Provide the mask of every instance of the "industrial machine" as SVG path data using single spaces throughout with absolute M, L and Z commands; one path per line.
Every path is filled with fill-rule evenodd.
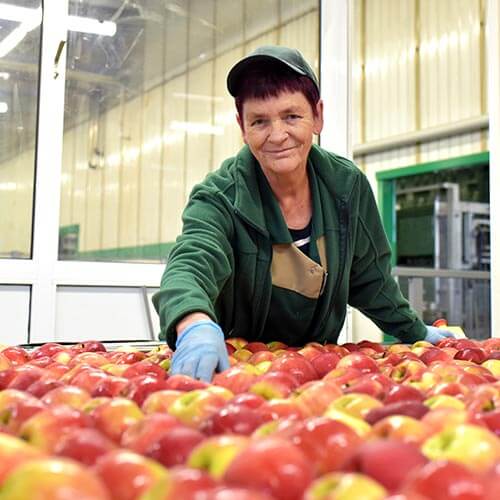
M 469 337 L 481 339 L 490 337 L 490 230 L 489 203 L 475 192 L 464 188 L 459 176 L 455 182 L 444 181 L 430 184 L 397 186 L 396 228 L 397 232 L 396 265 L 394 270 L 403 291 L 409 299 L 411 304 L 428 324 L 441 317 L 446 318 L 449 324 L 462 326 Z

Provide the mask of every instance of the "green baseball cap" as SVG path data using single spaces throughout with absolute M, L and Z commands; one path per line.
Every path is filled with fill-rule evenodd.
M 271 62 L 287 66 L 299 75 L 306 76 L 312 80 L 319 92 L 319 84 L 313 70 L 298 50 L 282 46 L 263 46 L 258 48 L 235 64 L 229 72 L 227 78 L 227 87 L 230 94 L 234 97 L 238 96 L 239 85 L 247 70 L 253 65 L 262 62 Z

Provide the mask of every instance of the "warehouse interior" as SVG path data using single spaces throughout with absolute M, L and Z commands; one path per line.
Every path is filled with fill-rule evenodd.
M 353 159 L 371 181 L 393 250 L 394 273 L 413 307 L 428 321 L 444 316 L 478 339 L 496 335 L 496 306 L 494 206 L 498 187 L 494 165 L 498 145 L 490 138 L 498 116 L 496 66 L 491 59 L 498 55 L 493 3 L 486 0 L 356 0 L 351 2 L 307 0 L 174 0 L 83 0 L 41 4 L 40 0 L 2 1 L 2 25 L 9 33 L 0 47 L 2 97 L 0 167 L 0 306 L 9 342 L 75 341 L 90 331 L 99 339 L 137 340 L 156 339 L 159 323 L 150 299 L 157 288 L 170 249 L 181 229 L 181 214 L 192 187 L 244 144 L 235 120 L 234 102 L 225 89 L 225 74 L 236 60 L 262 44 L 292 45 L 300 50 L 320 77 L 325 108 L 325 128 L 318 141 L 323 146 Z M 350 309 L 345 334 L 348 339 L 382 339 L 384 334 L 358 312 Z M 81 18 L 94 19 L 94 25 L 80 26 Z M 68 13 L 68 29 L 58 21 Z

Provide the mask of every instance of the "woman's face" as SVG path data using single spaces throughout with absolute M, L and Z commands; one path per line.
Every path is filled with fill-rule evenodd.
M 323 104 L 321 100 L 317 103 L 317 114 L 315 115 L 308 100 L 301 92 L 289 92 L 285 91 L 276 97 L 261 99 L 246 99 L 243 106 L 243 117 L 237 116 L 244 140 L 268 177 L 285 177 L 293 173 L 297 173 L 306 168 L 308 155 L 312 145 L 313 135 L 321 132 L 323 125 Z

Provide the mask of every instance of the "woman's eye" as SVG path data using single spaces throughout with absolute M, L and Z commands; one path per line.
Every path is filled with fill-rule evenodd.
M 294 121 L 300 119 L 300 116 L 296 114 L 291 114 L 287 115 L 286 119 L 290 121 Z
M 251 122 L 251 126 L 255 127 L 256 126 L 261 126 L 266 122 L 262 119 L 257 119 Z

